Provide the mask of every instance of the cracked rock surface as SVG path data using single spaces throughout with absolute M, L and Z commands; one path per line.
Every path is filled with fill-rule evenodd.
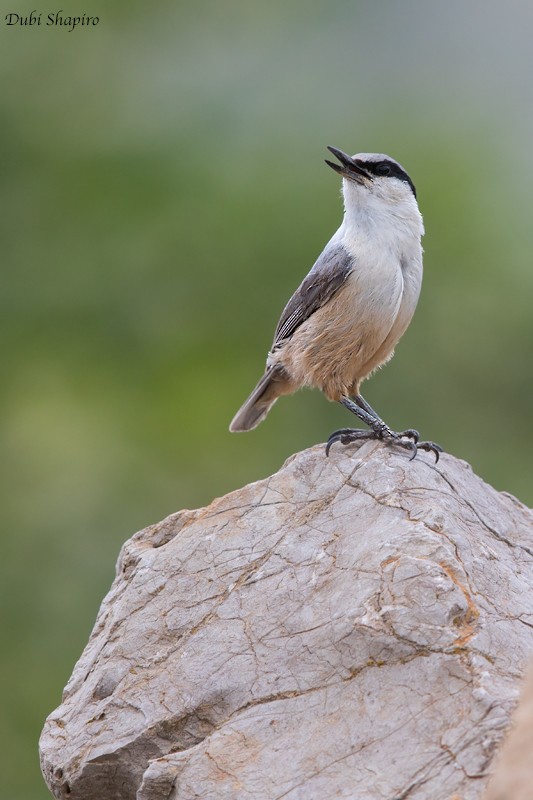
M 292 456 L 276 474 L 216 500 L 205 509 L 180 512 L 134 535 L 121 549 L 115 581 L 103 602 L 89 642 L 65 690 L 62 703 L 47 719 L 40 743 L 43 774 L 55 797 L 71 800 L 320 800 L 339 797 L 359 800 L 475 800 L 483 794 L 494 755 L 516 701 L 518 682 L 533 645 L 533 514 L 515 499 L 488 486 L 463 462 L 444 454 L 436 466 L 426 453 L 409 462 L 408 453 L 372 442 L 335 449 L 326 459 L 322 445 Z

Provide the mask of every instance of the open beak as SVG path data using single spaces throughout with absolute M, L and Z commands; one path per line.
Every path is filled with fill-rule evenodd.
M 341 163 L 339 164 L 326 160 L 327 164 L 344 178 L 363 184 L 367 180 L 372 181 L 371 175 L 362 168 L 359 162 L 342 151 L 329 145 L 327 148 L 338 160 Z

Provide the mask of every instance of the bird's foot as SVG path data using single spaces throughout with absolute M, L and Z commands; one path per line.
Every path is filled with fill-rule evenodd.
M 398 433 L 394 433 L 392 438 L 404 447 L 405 445 L 401 442 L 402 438 L 410 440 L 407 445 L 413 451 L 410 460 L 416 457 L 417 451 L 420 449 L 425 450 L 429 452 L 433 452 L 435 456 L 435 463 L 437 463 L 440 455 L 443 451 L 443 448 L 439 445 L 430 441 L 419 441 L 420 436 L 418 431 L 414 429 L 408 429 Z M 398 441 L 396 437 L 399 437 L 400 441 Z
M 326 455 L 327 457 L 333 444 L 340 441 L 343 444 L 348 444 L 356 441 L 377 439 L 391 444 L 395 444 L 411 451 L 411 460 L 415 458 L 419 449 L 434 453 L 435 457 L 435 464 L 439 459 L 440 454 L 444 449 L 434 442 L 419 441 L 419 433 L 413 429 L 409 429 L 398 433 L 391 430 L 384 424 L 373 429 L 368 430 L 345 428 L 334 431 L 328 439 L 326 446 Z

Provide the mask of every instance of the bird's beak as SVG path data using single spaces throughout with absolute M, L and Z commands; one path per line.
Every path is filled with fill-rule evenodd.
M 372 181 L 371 175 L 362 168 L 359 162 L 342 151 L 329 145 L 327 149 L 339 160 L 340 164 L 326 160 L 327 164 L 344 178 L 363 184 L 365 180 Z

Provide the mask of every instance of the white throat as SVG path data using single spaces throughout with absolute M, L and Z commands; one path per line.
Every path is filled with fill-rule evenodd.
M 424 233 L 423 220 L 416 199 L 410 190 L 403 186 L 396 187 L 389 184 L 385 191 L 380 187 L 374 185 L 369 188 L 345 179 L 343 183 L 343 192 L 345 213 L 339 234 L 350 250 L 355 254 L 360 246 L 366 243 L 374 248 L 377 244 L 404 252 L 421 247 L 420 240 Z

